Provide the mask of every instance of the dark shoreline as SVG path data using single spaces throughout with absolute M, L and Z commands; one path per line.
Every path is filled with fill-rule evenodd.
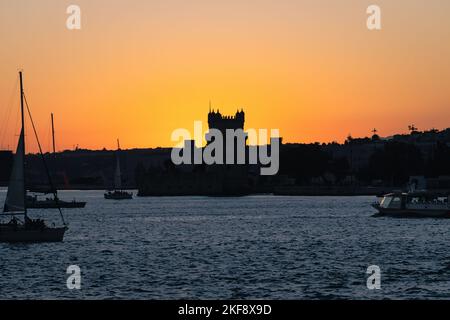
M 123 190 L 130 191 L 137 191 L 137 197 L 171 197 L 194 196 L 223 197 L 239 197 L 261 195 L 288 196 L 344 196 L 375 196 L 379 197 L 392 192 L 407 191 L 399 187 L 361 187 L 339 186 L 285 186 L 283 187 L 274 187 L 273 190 L 258 191 L 243 193 L 228 193 L 220 194 L 188 193 L 166 193 L 150 194 L 140 193 L 137 187 L 133 188 L 131 187 L 123 188 Z M 58 187 L 58 191 L 106 191 L 108 188 L 93 186 L 78 186 L 72 188 L 62 187 Z M 430 190 L 428 191 L 441 193 L 445 194 L 450 193 L 450 190 Z M 6 188 L 9 186 L 1 184 L 0 188 Z

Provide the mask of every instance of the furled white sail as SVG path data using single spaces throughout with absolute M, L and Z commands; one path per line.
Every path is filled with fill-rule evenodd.
M 5 202 L 4 208 L 4 212 L 21 212 L 25 211 L 25 201 L 24 160 L 24 133 L 22 128 L 18 144 L 16 153 L 14 159 L 7 195 Z
M 121 189 L 121 173 L 120 169 L 119 154 L 117 153 L 116 157 L 117 161 L 116 164 L 116 168 L 114 180 L 114 188 L 117 190 Z

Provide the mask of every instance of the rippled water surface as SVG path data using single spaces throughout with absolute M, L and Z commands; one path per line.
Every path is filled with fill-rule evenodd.
M 374 218 L 370 205 L 375 199 L 371 197 L 296 197 L 256 196 L 237 198 L 180 197 L 172 198 L 139 198 L 129 201 L 116 202 L 103 199 L 102 191 L 67 191 L 61 193 L 61 198 L 88 201 L 87 208 L 64 210 L 70 226 L 63 243 L 18 245 L 0 244 L 0 299 L 20 298 L 75 299 L 177 299 L 181 298 L 274 299 L 361 299 L 450 298 L 450 220 Z M 66 267 L 74 264 L 80 266 L 82 273 L 82 290 L 68 290 L 66 286 Z M 366 268 L 374 264 L 381 267 L 382 290 L 371 291 L 366 288 Z M 34 216 L 44 214 L 49 218 L 58 218 L 55 210 L 45 212 L 34 210 Z M 4 188 L 0 192 L 0 204 L 4 203 L 5 192 Z

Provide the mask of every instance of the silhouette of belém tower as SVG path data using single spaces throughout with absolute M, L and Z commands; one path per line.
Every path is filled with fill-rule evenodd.
M 223 164 L 204 165 L 186 164 L 175 166 L 168 166 L 165 171 L 149 173 L 140 179 L 139 191 L 139 195 L 144 196 L 161 196 L 198 195 L 221 196 L 233 196 L 246 195 L 250 193 L 248 170 L 248 165 L 245 164 L 239 165 L 236 160 L 237 154 L 237 137 L 234 135 L 235 142 L 233 145 L 235 162 L 232 164 L 225 164 L 225 160 L 227 152 L 226 133 L 227 129 L 240 130 L 244 131 L 245 116 L 243 109 L 237 110 L 234 116 L 230 116 L 222 115 L 219 110 L 215 111 L 210 109 L 208 115 L 208 123 L 209 129 L 216 129 L 221 132 L 223 140 Z M 195 146 L 195 140 L 185 141 L 185 147 L 190 145 L 191 151 Z M 244 140 L 245 153 L 245 157 L 248 158 L 248 146 L 245 146 Z M 248 136 L 245 133 L 245 141 Z M 195 156 L 192 151 L 191 156 Z
M 208 114 L 208 124 L 210 129 L 217 129 L 221 131 L 223 136 L 225 137 L 226 129 L 233 129 L 235 130 L 240 129 L 244 130 L 245 114 L 242 108 L 241 111 L 237 110 L 235 116 L 223 116 L 219 111 L 215 112 L 214 110 L 210 110 Z
M 210 109 L 208 115 L 208 123 L 209 129 L 215 129 L 219 130 L 222 134 L 223 140 L 223 149 L 224 163 L 226 158 L 227 150 L 227 141 L 226 130 L 229 129 L 237 130 L 239 129 L 244 130 L 245 116 L 243 109 L 241 111 L 237 110 L 234 116 L 225 116 L 221 114 L 219 110 L 215 111 Z M 235 137 L 232 145 L 234 149 L 234 163 L 237 163 L 237 157 L 238 139 Z M 245 135 L 244 145 L 247 139 L 247 135 Z M 212 142 L 211 140 L 208 144 Z

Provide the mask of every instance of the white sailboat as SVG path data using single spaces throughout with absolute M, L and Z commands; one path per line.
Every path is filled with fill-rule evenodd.
M 61 210 L 59 208 L 63 225 L 62 227 L 48 227 L 43 220 L 39 219 L 33 220 L 28 215 L 26 203 L 25 163 L 25 137 L 24 114 L 24 96 L 22 76 L 22 72 L 19 72 L 20 84 L 21 120 L 21 131 L 15 156 L 3 212 L 2 217 L 5 216 L 12 218 L 9 222 L 5 223 L 0 222 L 0 242 L 57 242 L 62 241 L 65 233 L 68 228 L 64 220 Z M 34 125 L 30 113 L 30 118 L 34 129 Z M 23 216 L 23 221 L 17 217 Z M 49 180 L 51 185 L 50 174 L 48 174 Z
M 112 191 L 108 191 L 108 192 L 104 194 L 105 199 L 116 200 L 121 200 L 132 199 L 133 194 L 122 190 L 121 174 L 119 154 L 120 148 L 119 140 L 117 141 L 118 145 L 118 149 L 116 153 L 116 166 L 114 178 L 114 190 Z

